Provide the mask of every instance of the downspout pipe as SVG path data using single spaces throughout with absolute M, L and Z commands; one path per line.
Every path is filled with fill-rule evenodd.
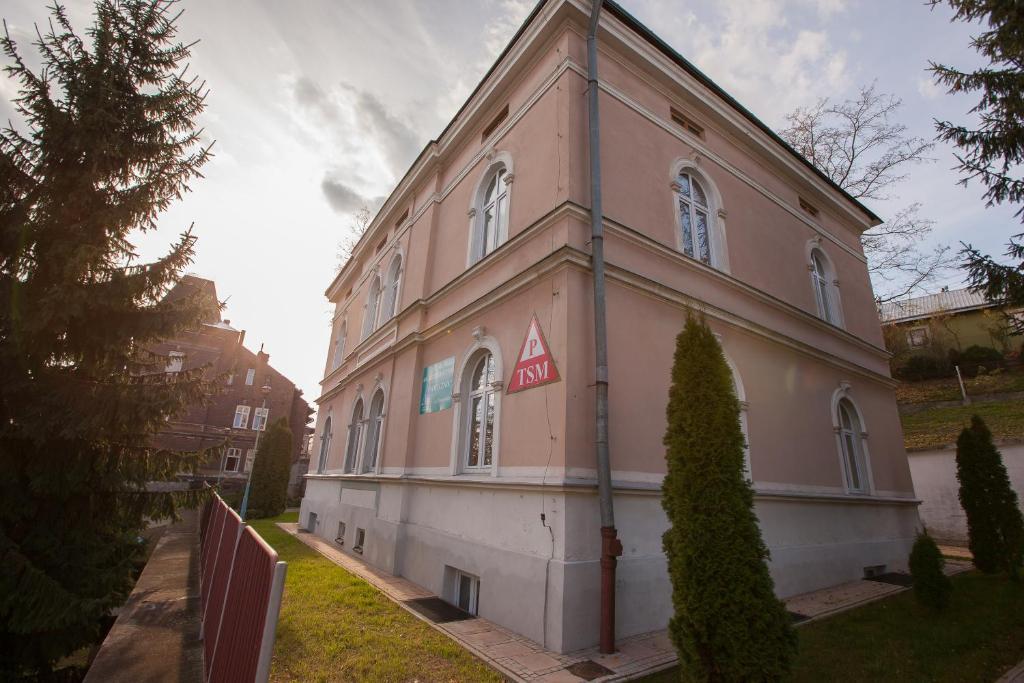
M 591 192 L 591 230 L 595 339 L 596 383 L 596 457 L 601 526 L 601 552 L 600 653 L 609 654 L 615 652 L 615 580 L 617 559 L 622 553 L 622 545 L 617 536 L 614 519 L 608 431 L 608 386 L 605 269 L 603 246 L 603 211 L 602 207 L 597 55 L 597 30 L 603 0 L 593 0 L 587 36 L 588 77 L 589 149 Z

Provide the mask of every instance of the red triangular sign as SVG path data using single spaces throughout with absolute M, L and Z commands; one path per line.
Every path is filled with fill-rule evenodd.
M 534 315 L 531 321 L 508 386 L 507 393 L 512 393 L 558 381 L 560 378 L 552 356 L 548 347 L 536 315 Z

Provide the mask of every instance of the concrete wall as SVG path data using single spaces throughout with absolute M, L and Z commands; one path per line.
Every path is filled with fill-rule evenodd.
M 956 477 L 955 446 L 947 448 L 908 452 L 908 457 L 916 494 L 922 501 L 919 510 L 922 523 L 936 539 L 954 544 L 967 545 L 967 520 L 959 501 L 959 485 Z M 1019 502 L 1024 500 L 1024 444 L 1002 445 L 1000 451 L 1012 485 L 1018 496 Z

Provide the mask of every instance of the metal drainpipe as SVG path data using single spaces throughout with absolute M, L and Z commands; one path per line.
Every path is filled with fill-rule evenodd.
M 602 0 L 593 0 L 592 9 L 587 36 L 588 74 L 589 145 L 591 188 L 592 259 L 594 303 L 596 378 L 596 448 L 601 527 L 601 560 L 600 653 L 609 654 L 615 652 L 615 579 L 617 559 L 622 553 L 622 543 L 618 540 L 614 522 L 608 432 L 608 384 L 603 225 L 598 98 L 597 49 L 597 31 Z

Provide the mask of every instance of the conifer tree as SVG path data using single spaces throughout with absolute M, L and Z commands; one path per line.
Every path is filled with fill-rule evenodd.
M 21 120 L 0 132 L 0 559 L 0 680 L 42 675 L 62 656 L 95 639 L 101 618 L 124 602 L 131 584 L 132 561 L 144 520 L 166 518 L 196 495 L 155 493 L 146 485 L 192 469 L 204 455 L 170 452 L 150 447 L 150 437 L 186 406 L 203 400 L 213 389 L 198 370 L 164 373 L 168 359 L 145 351 L 157 341 L 198 325 L 208 311 L 196 299 L 162 300 L 192 258 L 195 237 L 186 231 L 160 260 L 141 264 L 131 243 L 136 234 L 155 228 L 157 215 L 184 192 L 209 156 L 193 123 L 204 107 L 205 86 L 184 74 L 189 48 L 176 40 L 174 4 L 164 0 L 97 0 L 94 22 L 82 38 L 62 6 L 53 4 L 48 29 L 34 42 L 42 67 L 34 72 L 6 30 L 1 42 L 8 75 L 19 90 L 14 109 Z
M 667 412 L 666 450 L 667 470 L 661 499 L 671 525 L 662 538 L 673 589 L 674 615 L 668 628 L 679 655 L 682 676 L 693 681 L 772 681 L 784 678 L 795 655 L 796 639 L 783 603 L 776 598 L 767 565 L 768 551 L 762 539 L 753 505 L 753 491 L 744 471 L 744 439 L 740 424 L 740 410 L 730 371 L 717 340 L 705 323 L 691 315 L 677 338 Z
M 940 612 L 948 605 L 952 588 L 952 583 L 943 570 L 945 564 L 938 546 L 927 532 L 922 532 L 918 536 L 912 549 L 909 561 L 909 566 L 913 580 L 913 587 L 917 600 L 923 605 Z
M 287 502 L 287 490 L 291 467 L 292 433 L 285 418 L 280 418 L 271 425 L 265 435 L 261 438 L 252 471 L 248 518 L 274 517 L 284 512 Z
M 1012 488 L 1000 454 L 993 441 L 991 433 L 980 417 L 976 415 L 971 418 L 971 426 L 962 431 L 957 441 L 956 461 L 960 503 L 967 517 L 969 544 L 975 566 L 984 573 L 1007 572 L 1016 579 L 1024 557 L 1024 523 L 1016 494 Z
M 954 12 L 953 21 L 976 23 L 981 31 L 972 38 L 971 45 L 987 63 L 970 71 L 932 62 L 930 66 L 938 83 L 946 87 L 950 94 L 978 93 L 978 102 L 969 112 L 975 116 L 976 123 L 969 125 L 947 121 L 935 121 L 939 138 L 956 146 L 959 150 L 956 156 L 964 185 L 975 179 L 985 187 L 984 198 L 989 206 L 1006 203 L 1017 206 L 1016 216 L 1024 222 L 1024 179 L 1020 172 L 1024 164 L 1024 10 L 1018 0 L 930 0 L 931 4 L 948 4 Z M 1024 305 L 1024 232 L 1009 238 L 1005 254 L 1012 263 L 993 258 L 968 245 L 961 251 L 972 288 L 984 294 L 988 300 L 1010 309 Z M 1018 316 L 1007 316 L 1007 324 L 1019 334 L 1024 334 L 1024 321 Z

